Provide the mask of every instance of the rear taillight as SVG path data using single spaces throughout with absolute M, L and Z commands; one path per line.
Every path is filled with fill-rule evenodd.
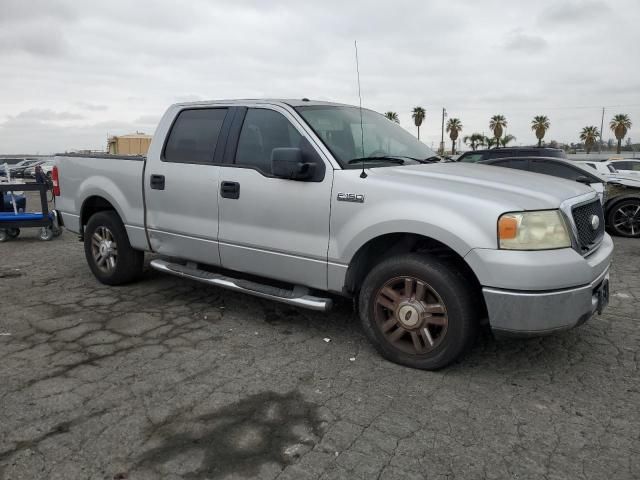
M 59 178 L 58 171 L 58 167 L 54 166 L 52 170 L 52 172 L 53 192 L 54 196 L 60 196 Z

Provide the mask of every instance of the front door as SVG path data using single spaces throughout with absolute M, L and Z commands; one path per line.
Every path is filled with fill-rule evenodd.
M 287 147 L 299 148 L 304 147 L 312 148 L 307 135 L 290 113 L 278 107 L 268 108 L 248 108 L 243 118 L 237 118 L 237 147 L 228 160 L 233 163 L 220 167 L 220 220 L 219 239 L 222 267 L 316 288 L 327 289 L 327 254 L 329 235 L 330 202 L 333 174 L 332 168 L 315 152 L 319 175 L 311 181 L 298 181 L 273 177 L 271 170 L 271 154 L 274 148 Z
M 170 130 L 165 144 L 161 152 L 152 152 L 160 158 L 149 158 L 144 177 L 147 231 L 153 252 L 214 265 L 220 265 L 218 242 L 218 192 L 220 167 L 214 163 L 222 156 L 225 140 L 224 130 L 229 121 L 230 108 L 189 108 L 179 112 Z

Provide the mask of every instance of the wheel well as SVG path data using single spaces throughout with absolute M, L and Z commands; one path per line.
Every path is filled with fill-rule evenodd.
M 80 225 L 81 233 L 83 233 L 84 227 L 92 216 L 96 213 L 103 211 L 110 211 L 108 210 L 116 211 L 113 205 L 107 200 L 101 197 L 97 196 L 91 196 L 86 199 L 83 204 L 81 209 L 80 216 Z
M 479 295 L 482 288 L 475 274 L 463 258 L 455 251 L 443 243 L 429 237 L 410 233 L 393 233 L 377 237 L 369 241 L 358 250 L 354 256 L 347 271 L 344 290 L 346 294 L 351 295 L 356 294 L 369 271 L 381 261 L 392 256 L 411 252 L 425 253 L 446 259 L 455 264 L 465 276 L 473 284 L 473 288 Z

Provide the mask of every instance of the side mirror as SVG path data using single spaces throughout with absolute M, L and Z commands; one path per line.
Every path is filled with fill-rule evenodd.
M 591 180 L 588 177 L 584 176 L 579 176 L 576 180 L 577 182 L 589 185 L 591 184 Z
M 306 180 L 311 178 L 314 174 L 316 163 L 304 162 L 303 153 L 300 148 L 289 148 L 282 147 L 273 149 L 271 155 L 271 161 L 272 173 L 275 177 L 293 180 Z

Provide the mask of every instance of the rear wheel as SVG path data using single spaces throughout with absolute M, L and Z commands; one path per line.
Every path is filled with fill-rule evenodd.
M 11 229 L 7 229 L 7 233 L 10 238 L 13 239 L 17 238 L 20 234 L 20 229 L 18 228 L 9 228 Z
M 477 325 L 477 316 L 474 302 L 475 296 L 467 280 L 455 265 L 437 258 L 418 254 L 407 254 L 386 260 L 373 268 L 364 281 L 360 294 L 359 303 L 361 320 L 366 334 L 380 353 L 388 360 L 414 368 L 432 370 L 444 367 L 460 356 L 472 342 Z
M 636 238 L 640 236 L 640 199 L 630 199 L 621 201 L 613 206 L 609 211 L 607 218 L 607 223 L 612 233 L 619 236 Z
M 84 233 L 84 239 L 85 255 L 90 268 L 99 281 L 108 285 L 117 285 L 127 283 L 133 280 L 142 272 L 144 257 L 144 253 L 131 247 L 125 228 L 117 213 L 113 211 L 103 211 L 95 214 L 90 218 Z
M 39 236 L 40 240 L 45 241 L 50 241 L 53 237 L 54 236 L 53 231 L 51 227 L 41 227 L 39 231 Z

